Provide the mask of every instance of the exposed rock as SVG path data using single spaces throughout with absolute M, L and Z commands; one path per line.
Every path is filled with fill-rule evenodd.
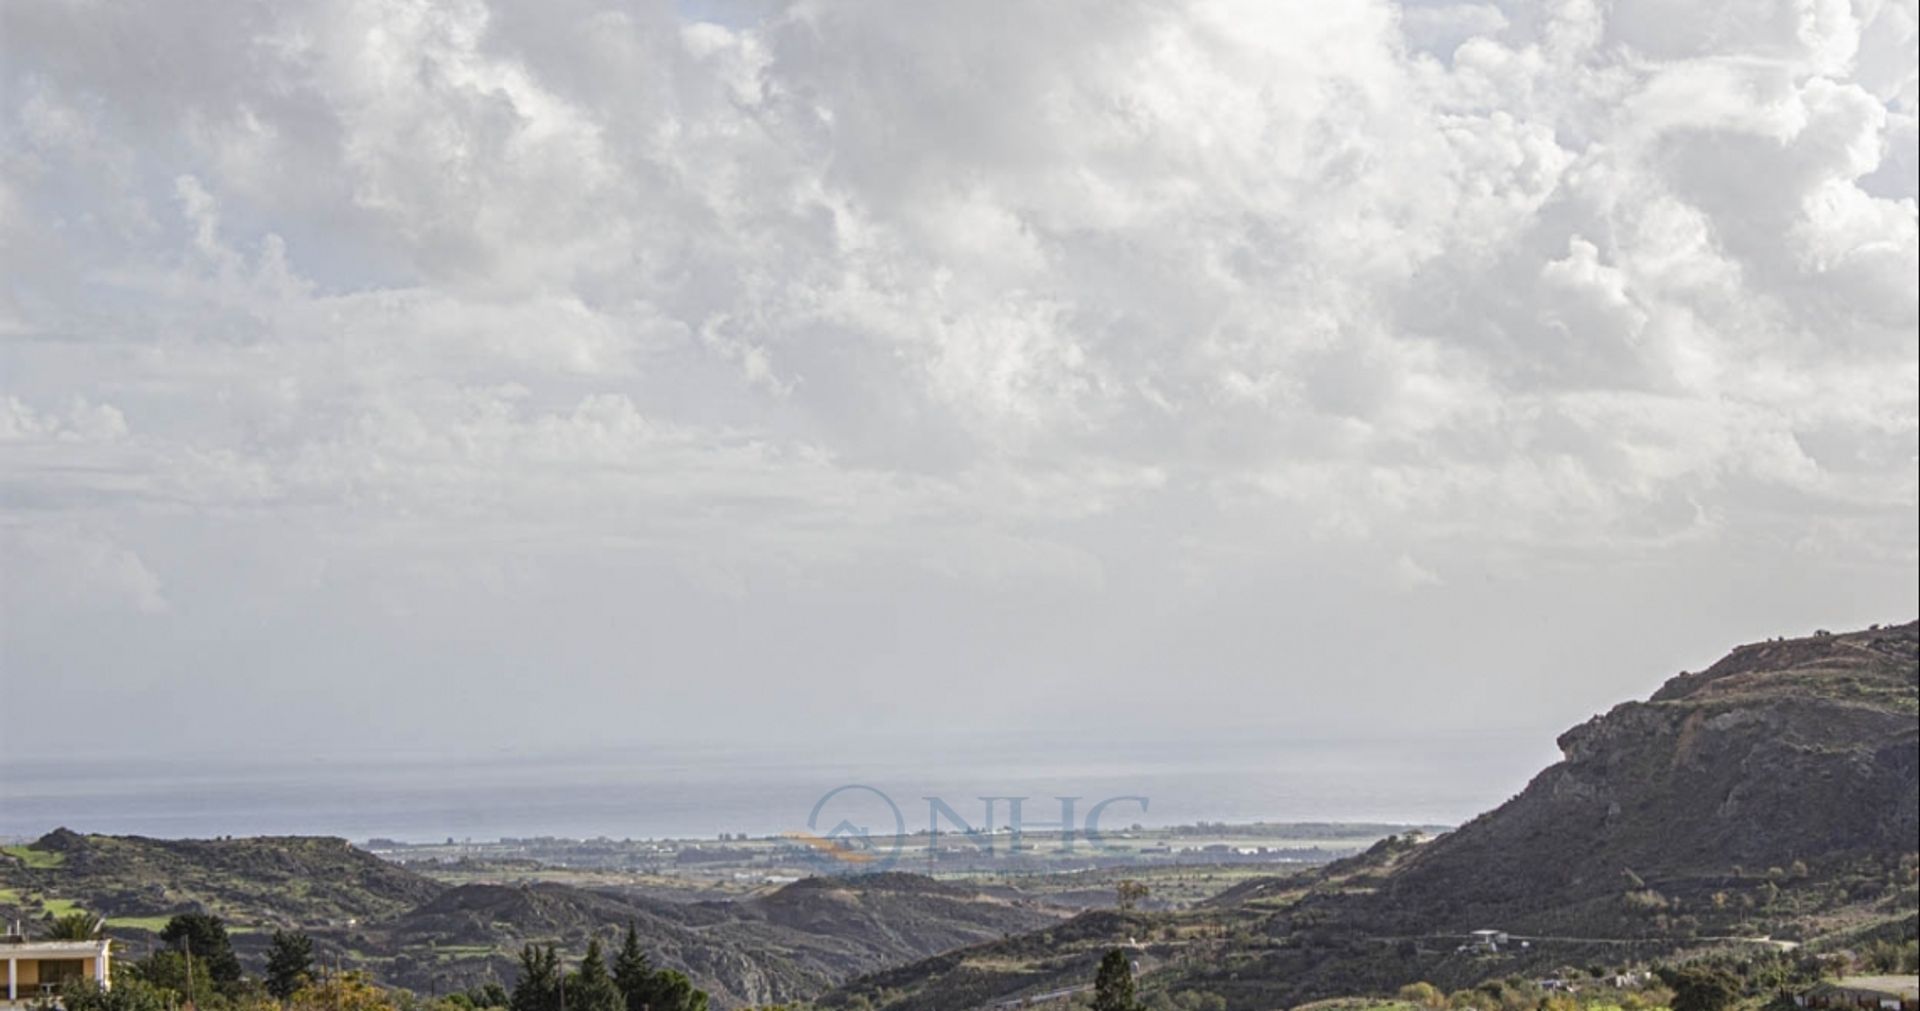
M 1565 733 L 1559 741 L 1565 760 L 1541 772 L 1521 795 L 1425 848 L 1399 868 L 1381 898 L 1433 926 L 1565 924 L 1570 916 L 1589 924 L 1596 912 L 1578 903 L 1619 896 L 1624 869 L 1644 880 L 1677 887 L 1731 875 L 1736 864 L 1753 869 L 1911 851 L 1920 828 L 1920 676 L 1915 623 L 1900 627 L 1743 646 L 1706 671 L 1675 677 L 1645 702 L 1628 702 Z

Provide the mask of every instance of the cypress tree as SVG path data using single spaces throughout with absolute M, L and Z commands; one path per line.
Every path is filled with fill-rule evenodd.
M 1109 951 L 1102 960 L 1097 973 L 1095 983 L 1094 1011 L 1138 1011 L 1135 988 L 1130 961 L 1124 951 L 1116 948 Z

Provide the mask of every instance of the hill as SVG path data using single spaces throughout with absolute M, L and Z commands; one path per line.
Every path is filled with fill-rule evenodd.
M 84 835 L 62 828 L 24 846 L 0 850 L 0 914 L 25 919 L 78 906 L 105 915 L 118 930 L 154 929 L 175 913 L 195 911 L 216 913 L 235 923 L 257 927 L 327 927 L 397 915 L 441 893 L 443 885 L 354 848 L 345 839 L 321 837 L 265 837 L 192 840 L 157 839 L 135 836 Z
M 1032 929 L 1055 920 L 1056 914 L 914 875 L 888 874 L 842 879 L 808 879 L 741 901 L 685 903 L 557 884 L 460 886 L 393 920 L 357 932 L 350 940 L 361 951 L 398 953 L 384 964 L 382 975 L 388 982 L 425 988 L 437 978 L 442 986 L 513 977 L 512 951 L 525 942 L 556 942 L 577 953 L 593 935 L 611 944 L 629 923 L 660 962 L 688 971 L 724 1005 L 783 1001 L 811 996 L 853 976 Z
M 1773 952 L 1785 938 L 1834 947 L 1864 937 L 1915 937 L 1915 839 L 1920 827 L 1920 624 L 1746 645 L 1700 673 L 1681 673 L 1643 702 L 1627 702 L 1560 737 L 1564 760 L 1543 771 L 1516 798 L 1438 839 L 1396 838 L 1314 872 L 1244 882 L 1196 910 L 1161 914 L 1090 914 L 1035 934 L 955 952 L 850 982 L 822 999 L 831 1008 L 866 1001 L 889 1011 L 956 1011 L 1085 982 L 1101 949 L 1126 944 L 1144 967 L 1147 992 L 1216 994 L 1232 1008 L 1259 1011 L 1353 993 L 1384 993 L 1421 978 L 1452 987 L 1569 965 L 1621 965 L 1683 950 L 1731 946 Z M 1468 932 L 1483 927 L 1518 935 L 1502 951 L 1462 950 Z
M 1518 797 L 1410 855 L 1372 904 L 1408 928 L 1465 930 L 1480 922 L 1535 932 L 1599 931 L 1605 936 L 1662 935 L 1690 920 L 1709 932 L 1749 925 L 1788 929 L 1779 916 L 1755 916 L 1739 898 L 1846 872 L 1849 867 L 1910 853 L 1920 835 L 1920 690 L 1916 686 L 1916 625 L 1744 646 L 1702 673 L 1677 675 L 1645 702 L 1628 702 L 1562 735 L 1558 743 L 1566 759 L 1538 775 Z M 1734 900 L 1714 907 L 1716 892 Z
M 1043 926 L 1059 916 L 1041 907 L 907 874 L 805 880 L 737 901 L 674 902 L 621 891 L 554 884 L 471 884 L 452 887 L 381 860 L 338 839 L 309 837 L 185 840 L 79 834 L 62 828 L 24 847 L 10 847 L 0 855 L 0 917 L 29 920 L 78 908 L 107 915 L 112 933 L 126 938 L 159 929 L 172 914 L 192 911 L 217 913 L 229 922 L 242 958 L 258 970 L 266 935 L 274 928 L 295 928 L 312 934 L 324 958 L 371 970 L 381 981 L 426 992 L 515 977 L 514 954 L 524 942 L 556 943 L 576 957 L 591 936 L 610 942 L 630 923 L 658 961 L 690 972 L 724 1007 L 808 997 L 854 976 Z

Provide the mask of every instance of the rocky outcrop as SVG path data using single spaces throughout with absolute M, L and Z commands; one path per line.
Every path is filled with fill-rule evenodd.
M 1920 826 L 1920 676 L 1915 623 L 1891 628 L 1743 646 L 1705 672 L 1678 675 L 1646 701 L 1626 703 L 1567 732 L 1559 741 L 1565 760 L 1540 773 L 1518 797 L 1420 850 L 1395 872 L 1381 897 L 1435 927 L 1462 927 L 1472 921 L 1563 926 L 1605 919 L 1611 929 L 1631 929 L 1641 913 L 1704 887 L 1735 888 L 1774 869 L 1910 853 Z
M 1659 957 L 1731 936 L 1817 936 L 1842 924 L 1856 936 L 1912 937 L 1913 857 L 1920 812 L 1920 629 L 1912 625 L 1743 646 L 1705 672 L 1678 675 L 1646 701 L 1626 703 L 1569 731 L 1559 741 L 1564 756 L 1506 804 L 1431 842 L 1397 836 L 1309 874 L 1249 880 L 1176 918 L 1116 924 L 1094 913 L 1042 931 L 863 977 L 820 998 L 822 1007 L 851 1007 L 864 997 L 891 1011 L 959 1011 L 1086 979 L 1104 949 L 1152 937 L 1177 923 L 1181 936 L 1216 938 L 1199 958 L 1188 945 L 1144 946 L 1143 957 L 1168 961 L 1156 983 L 1175 992 L 1219 993 L 1235 1008 L 1287 1007 L 1338 995 L 1389 993 L 1417 979 L 1456 989 L 1492 978 Z M 1532 945 L 1491 954 L 1455 950 L 1468 930 L 1507 930 Z

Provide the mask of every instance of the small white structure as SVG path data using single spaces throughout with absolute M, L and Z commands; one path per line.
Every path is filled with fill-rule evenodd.
M 1478 950 L 1493 952 L 1500 950 L 1500 946 L 1509 943 L 1509 935 L 1503 931 L 1488 929 L 1471 931 L 1470 938 L 1470 946 Z
M 0 958 L 5 960 L 5 989 L 0 1007 L 12 1011 L 40 1000 L 57 996 L 62 985 L 71 980 L 88 977 L 104 989 L 110 987 L 111 942 L 105 938 L 83 941 L 29 941 L 14 933 L 0 939 Z

